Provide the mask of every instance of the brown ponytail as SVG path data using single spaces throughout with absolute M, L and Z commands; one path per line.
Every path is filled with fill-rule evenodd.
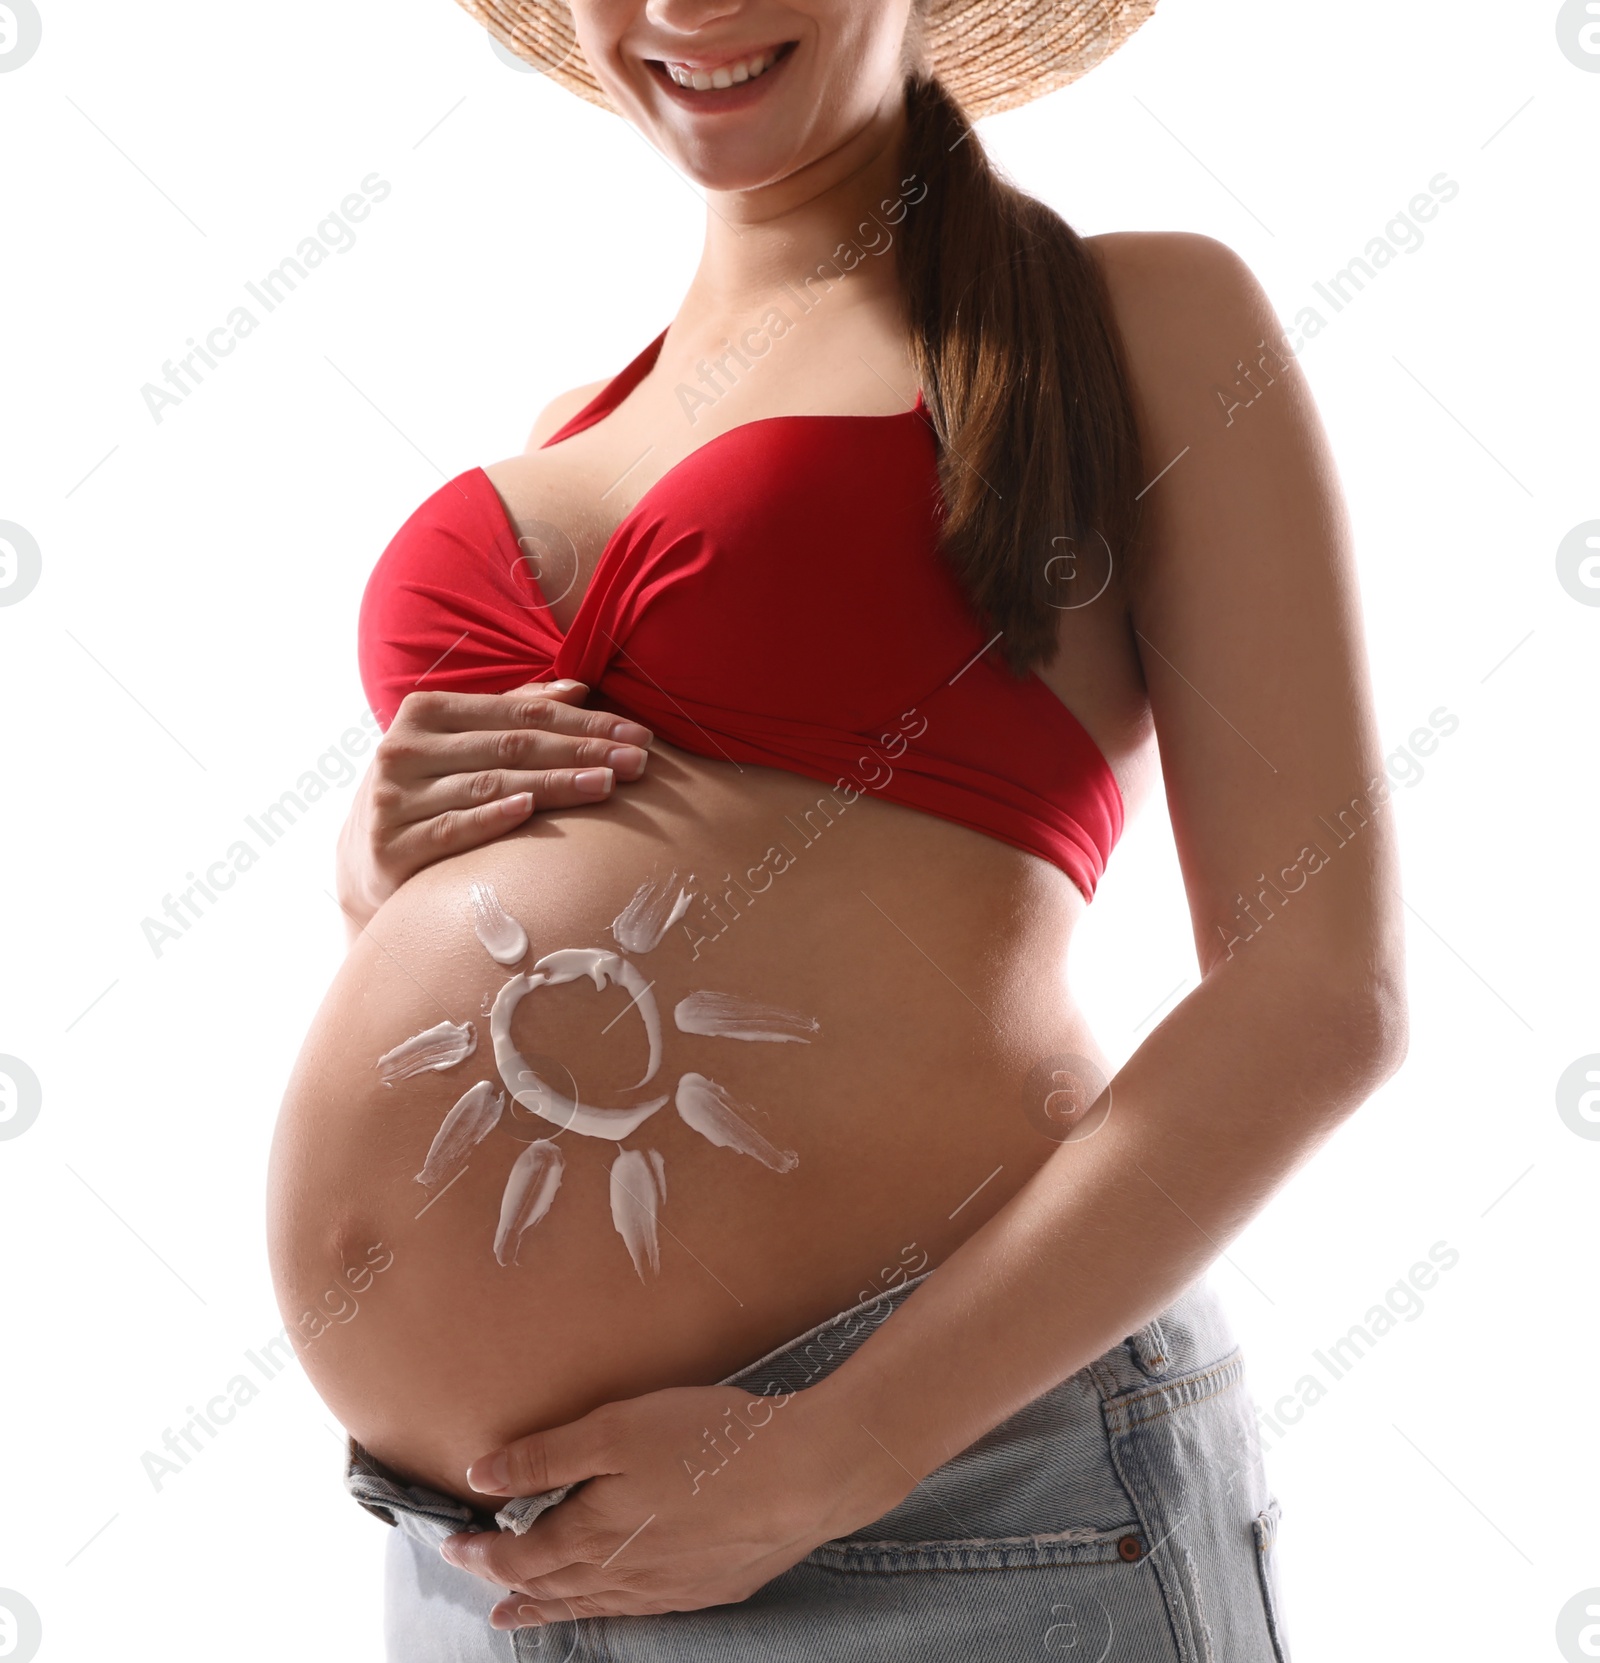
M 914 359 L 940 446 L 940 475 L 945 499 L 944 550 L 978 610 L 1002 636 L 996 647 L 1018 673 L 1054 656 L 1061 610 L 1088 603 L 1115 578 L 1120 586 L 1137 522 L 1142 470 L 1137 427 L 1108 295 L 1087 245 L 1061 217 L 999 175 L 962 110 L 934 77 L 916 71 L 908 78 L 905 175 L 928 186 L 901 226 L 900 276 Z

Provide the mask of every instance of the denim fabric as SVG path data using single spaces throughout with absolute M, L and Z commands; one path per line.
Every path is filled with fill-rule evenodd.
M 522 1529 L 568 1491 L 512 1501 L 493 1518 L 391 1477 L 352 1442 L 346 1484 L 358 1501 L 394 1525 L 387 1560 L 386 1631 L 390 1663 L 940 1663 L 1068 1657 L 1075 1663 L 1287 1663 L 1275 1568 L 1280 1511 L 1263 1475 L 1238 1347 L 1212 1289 L 1200 1281 L 1140 1331 L 1024 1408 L 923 1481 L 901 1504 L 869 1526 L 824 1545 L 740 1604 L 652 1617 L 601 1618 L 497 1633 L 486 1625 L 498 1591 L 440 1558 L 438 1543 L 458 1529 Z M 724 1382 L 769 1395 L 802 1389 L 838 1366 L 932 1271 L 832 1317 Z

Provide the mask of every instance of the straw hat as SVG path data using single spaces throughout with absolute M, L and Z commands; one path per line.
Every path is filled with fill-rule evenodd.
M 924 35 L 929 60 L 939 79 L 972 118 L 1013 108 L 1076 80 L 1123 44 L 1150 17 L 1158 0 L 926 0 Z M 613 108 L 582 57 L 566 0 L 458 0 L 459 4 L 505 46 L 575 94 L 605 109 Z

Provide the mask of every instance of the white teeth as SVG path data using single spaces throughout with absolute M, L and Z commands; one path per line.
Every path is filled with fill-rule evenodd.
M 710 70 L 694 69 L 678 64 L 666 64 L 667 71 L 676 84 L 687 89 L 700 91 L 727 88 L 761 76 L 775 60 L 775 55 L 758 54 L 748 60 Z

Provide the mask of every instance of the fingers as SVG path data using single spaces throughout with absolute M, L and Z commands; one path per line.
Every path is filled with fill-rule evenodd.
M 409 793 L 375 810 L 375 823 L 391 849 L 402 855 L 415 851 L 431 861 L 501 835 L 534 812 L 601 802 L 613 792 L 617 773 L 611 768 L 576 768 L 519 774 L 493 772 L 474 776 L 452 776 Z
M 441 1555 L 448 1562 L 504 1589 L 544 1589 L 549 1578 L 560 1588 L 591 1592 L 604 1585 L 615 1585 L 616 1577 L 601 1563 L 613 1554 L 623 1535 L 600 1537 L 583 1526 L 576 1515 L 564 1515 L 540 1522 L 522 1537 L 502 1530 L 461 1533 L 447 1538 L 441 1545 Z
M 585 752 L 552 760 L 548 767 L 464 769 L 373 793 L 373 824 L 391 837 L 402 835 L 406 828 L 447 814 L 464 815 L 496 805 L 521 794 L 528 794 L 539 811 L 594 802 L 609 796 L 615 781 L 641 777 L 647 753 L 631 747 L 608 747 L 593 755 Z
M 449 1537 L 440 1546 L 441 1555 L 447 1562 L 480 1578 L 506 1589 L 536 1573 L 524 1569 L 526 1538 L 519 1538 L 507 1532 L 497 1530 L 463 1533 Z M 542 1569 L 560 1569 L 557 1564 Z
M 414 732 L 457 733 L 528 727 L 642 744 L 649 743 L 650 731 L 641 725 L 603 711 L 586 709 L 576 702 L 588 693 L 580 682 L 530 683 L 505 694 L 487 695 L 429 691 L 409 693 L 402 702 L 392 725 Z
M 644 773 L 649 753 L 642 746 L 601 738 L 572 736 L 541 730 L 510 729 L 454 735 L 431 735 L 419 743 L 406 768 L 412 794 L 429 780 L 448 780 L 454 776 L 527 774 L 590 767 L 611 768 L 620 778 L 635 779 Z M 508 781 L 501 779 L 484 788 L 479 799 L 503 792 Z M 522 780 L 515 788 L 532 789 L 531 783 Z M 454 802 L 442 806 L 463 806 Z
M 599 1614 L 599 1608 L 616 1609 L 616 1602 L 635 1598 L 634 1592 L 622 1585 L 613 1569 L 587 1564 L 575 1564 L 536 1578 L 527 1576 L 517 1578 L 508 1591 L 500 1584 L 503 1594 L 498 1610 L 509 1619 L 504 1626 L 511 1627 L 530 1621 L 560 1621 Z M 531 1616 L 522 1614 L 529 1607 L 535 1608 Z
M 397 717 L 379 748 L 373 804 L 384 824 L 401 824 L 452 808 L 466 807 L 520 790 L 535 790 L 538 806 L 546 806 L 546 797 L 567 791 L 566 783 L 503 777 L 584 768 L 609 768 L 619 779 L 638 779 L 647 764 L 651 730 L 605 713 L 574 708 L 538 695 L 520 704 L 515 694 L 501 696 L 429 695 L 436 703 L 419 702 L 424 696 L 408 695 L 406 720 Z M 418 793 L 429 781 L 451 781 L 453 776 L 475 776 L 423 799 Z
M 618 780 L 636 780 L 645 772 L 652 732 L 630 720 L 582 706 L 589 689 L 577 681 L 533 682 L 498 696 L 421 691 L 407 695 L 378 747 L 363 790 L 362 831 L 366 862 L 389 892 L 425 866 L 496 840 L 540 810 L 575 807 L 607 800 Z
M 516 693 L 541 693 L 545 696 L 581 704 L 589 692 L 588 686 L 580 681 L 565 678 L 547 682 L 535 680 L 525 683 L 512 691 Z
M 624 1467 L 617 1450 L 621 1428 L 617 1406 L 607 1404 L 577 1420 L 514 1440 L 471 1464 L 467 1475 L 468 1483 L 479 1493 L 495 1495 L 535 1495 L 596 1476 L 618 1472 Z M 564 1515 L 571 1521 L 577 1509 L 567 1508 Z
M 672 1608 L 623 1591 L 607 1590 L 593 1595 L 574 1595 L 569 1598 L 551 1597 L 535 1600 L 520 1594 L 513 1594 L 492 1609 L 489 1625 L 498 1631 L 612 1615 L 629 1616 L 656 1614 Z
M 601 801 L 611 793 L 615 778 L 610 770 L 580 770 L 564 775 L 552 775 L 548 787 L 541 782 L 540 794 L 525 789 L 476 808 L 435 813 L 388 831 L 386 845 L 388 861 L 409 871 L 492 841 L 524 822 L 534 811 Z
M 630 1587 L 614 1561 L 627 1539 L 614 1531 L 596 1532 L 574 1512 L 563 1517 L 560 1530 L 552 1528 L 518 1538 L 506 1532 L 481 1532 L 451 1536 L 440 1549 L 447 1561 L 509 1592 L 492 1610 L 491 1627 L 506 1630 L 600 1616 L 650 1614 L 676 1608 L 637 1587 Z

